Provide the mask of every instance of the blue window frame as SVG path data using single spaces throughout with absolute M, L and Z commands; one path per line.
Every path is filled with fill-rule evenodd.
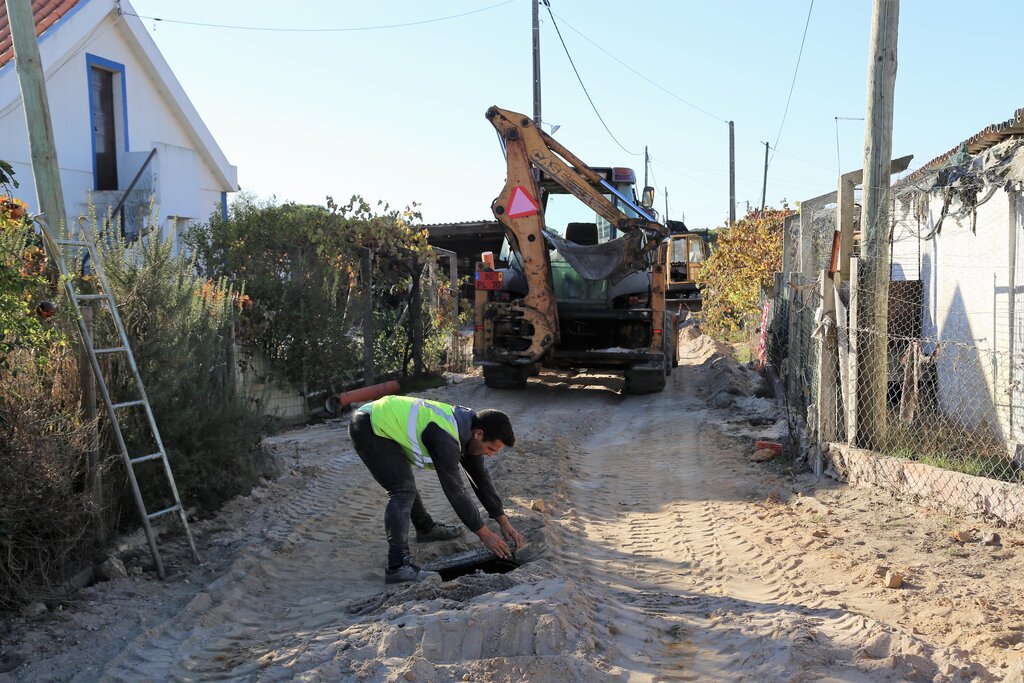
M 92 143 L 92 176 L 94 189 L 118 189 L 116 132 L 121 129 L 124 151 L 128 153 L 128 92 L 125 80 L 125 67 L 122 63 L 86 52 L 85 62 L 89 87 L 89 138 Z M 114 88 L 118 86 L 120 81 L 121 106 L 120 113 L 115 110 Z

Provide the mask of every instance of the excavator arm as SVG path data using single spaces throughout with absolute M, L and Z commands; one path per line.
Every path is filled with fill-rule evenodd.
M 637 207 L 638 218 L 629 217 L 599 191 L 599 187 L 618 195 L 617 190 L 566 148 L 539 129 L 528 116 L 492 106 L 485 114 L 504 143 L 507 166 L 506 185 L 492 204 L 492 211 L 505 230 L 513 249 L 519 257 L 528 288 L 527 295 L 507 306 L 507 313 L 521 318 L 518 326 L 528 347 L 501 361 L 526 364 L 536 360 L 559 341 L 559 325 L 549 253 L 544 236 L 544 220 L 538 176 L 533 167 L 542 171 L 623 233 L 639 231 L 642 239 L 635 241 L 637 252 L 628 259 L 637 265 L 658 268 L 655 254 L 668 234 L 667 228 L 645 217 L 643 210 Z M 485 328 L 492 327 L 487 319 L 480 321 Z M 498 315 L 497 309 L 491 308 L 490 315 Z

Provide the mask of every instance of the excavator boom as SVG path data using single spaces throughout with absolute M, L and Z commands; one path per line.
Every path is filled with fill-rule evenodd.
M 626 236 L 613 247 L 618 260 L 615 275 L 621 277 L 624 271 L 639 272 L 657 271 L 657 276 L 650 278 L 650 305 L 648 319 L 654 321 L 644 343 L 662 356 L 664 325 L 664 241 L 669 229 L 649 217 L 648 213 L 560 143 L 539 129 L 529 116 L 492 106 L 485 114 L 504 144 L 507 168 L 506 184 L 492 204 L 492 213 L 503 226 L 526 285 L 523 292 L 498 296 L 477 291 L 477 329 L 474 342 L 474 358 L 485 366 L 485 379 L 488 366 L 518 366 L 523 370 L 553 354 L 563 339 L 548 241 L 565 246 L 545 225 L 544 198 L 540 181 L 542 174 L 589 207 L 595 214 Z M 570 243 L 578 254 L 589 248 Z M 608 277 L 589 273 L 587 279 Z M 619 206 L 627 206 L 633 215 L 628 215 Z M 608 194 L 618 198 L 619 204 L 609 199 Z

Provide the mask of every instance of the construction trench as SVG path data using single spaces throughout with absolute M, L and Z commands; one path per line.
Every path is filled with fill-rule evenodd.
M 385 492 L 375 485 L 349 444 L 345 418 L 291 431 L 266 440 L 281 466 L 280 476 L 192 526 L 204 563 L 191 565 L 187 549 L 165 537 L 169 578 L 162 583 L 147 569 L 145 541 L 129 538 L 119 549 L 130 575 L 84 588 L 43 614 L 6 621 L 0 634 L 0 681 L 684 681 L 916 681 L 1021 680 L 1024 656 L 1022 533 L 1000 528 L 1001 546 L 950 545 L 950 528 L 987 526 L 983 520 L 954 519 L 878 492 L 791 470 L 791 460 L 750 461 L 755 439 L 784 436 L 785 422 L 755 373 L 738 365 L 710 338 L 690 334 L 682 341 L 680 362 L 663 393 L 632 397 L 621 393 L 621 377 L 591 373 L 541 374 L 520 391 L 491 391 L 478 376 L 421 395 L 478 408 L 493 406 L 509 412 L 517 434 L 516 446 L 490 459 L 490 470 L 514 524 L 528 538 L 515 563 L 490 562 L 471 533 L 449 542 L 413 545 L 419 564 L 446 569 L 440 580 L 393 586 L 383 584 Z M 455 519 L 432 472 L 417 475 L 427 508 L 440 519 Z M 899 589 L 886 587 L 884 573 L 897 570 L 904 579 Z

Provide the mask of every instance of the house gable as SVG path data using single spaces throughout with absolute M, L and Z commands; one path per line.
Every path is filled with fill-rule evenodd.
M 156 194 L 159 224 L 174 232 L 194 220 L 205 220 L 212 211 L 223 211 L 227 193 L 237 191 L 237 170 L 228 161 L 130 5 L 114 0 L 79 0 L 63 8 L 64 14 L 50 21 L 48 30 L 41 31 L 40 52 L 44 68 L 65 201 L 70 218 L 86 213 L 90 195 L 100 214 L 124 201 L 128 187 L 134 187 L 136 217 L 148 216 L 148 197 Z M 14 165 L 26 201 L 34 199 L 34 186 L 19 81 L 13 58 L 0 68 L 0 157 Z M 103 163 L 104 182 L 99 181 L 96 150 L 102 127 L 101 158 L 108 152 L 116 158 L 110 169 Z M 38 11 L 52 12 L 57 0 L 35 4 Z M 10 36 L 6 21 L 0 28 Z

